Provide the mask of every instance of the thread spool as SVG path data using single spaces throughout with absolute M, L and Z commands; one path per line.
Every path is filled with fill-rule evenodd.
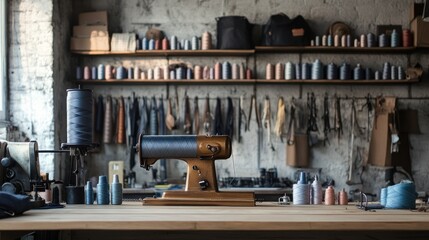
M 376 36 L 372 33 L 368 33 L 367 36 L 367 47 L 371 48 L 376 46 L 375 37 Z
M 192 68 L 186 68 L 186 79 L 189 80 L 193 79 L 194 78 L 193 73 L 193 72 Z
M 285 67 L 285 79 L 288 80 L 296 79 L 295 68 L 294 64 L 293 64 L 290 62 L 286 62 Z
M 234 63 L 232 65 L 232 79 L 240 79 L 239 72 L 239 68 L 238 64 Z
M 107 181 L 107 177 L 104 175 L 100 176 L 99 177 L 99 181 L 97 185 L 97 204 L 100 205 L 108 205 L 109 203 L 109 185 Z
M 310 189 L 311 189 L 309 184 L 301 184 L 297 183 L 299 184 L 293 184 L 293 204 L 296 205 L 305 205 L 310 204 Z
M 67 89 L 67 143 L 71 144 L 80 145 L 92 145 L 92 137 L 93 133 L 92 128 L 93 116 L 93 108 L 92 110 L 93 101 L 92 90 L 86 89 Z
M 380 71 L 376 70 L 374 73 L 374 79 L 376 80 L 380 80 L 382 77 Z
M 218 80 L 221 79 L 222 67 L 222 65 L 218 62 L 217 62 L 214 67 L 214 79 Z
M 139 67 L 135 67 L 134 70 L 134 71 L 133 75 L 135 80 L 138 80 L 139 79 L 141 75 L 140 72 L 140 68 Z
M 94 65 L 91 69 L 91 78 L 92 80 L 96 80 L 98 78 L 97 75 L 97 69 Z
M 339 47 L 340 45 L 340 36 L 336 34 L 334 37 L 334 47 Z
M 329 186 L 325 191 L 325 205 L 335 205 L 335 191 L 333 187 L 331 186 Z
M 345 189 L 342 189 L 342 191 L 339 191 L 338 194 L 338 204 L 341 205 L 348 205 L 348 196 L 346 191 L 345 193 Z
M 140 79 L 145 80 L 147 79 L 146 74 L 147 73 L 142 70 L 140 74 Z
M 239 79 L 245 79 L 246 77 L 246 72 L 244 67 L 243 64 L 240 64 L 239 67 Z
M 208 80 L 206 79 L 210 79 L 210 67 L 206 66 L 204 66 L 203 71 L 203 79 Z
M 387 187 L 386 208 L 401 209 L 415 209 L 415 203 L 417 195 L 414 183 L 410 181 L 402 181 L 401 183 L 391 186 Z
M 130 79 L 134 79 L 134 68 L 133 67 L 129 67 L 128 69 L 127 78 Z
M 143 38 L 142 41 L 142 50 L 149 50 L 149 42 L 147 38 Z
M 316 59 L 314 63 L 312 64 L 311 73 L 311 79 L 314 80 L 318 80 L 322 79 L 324 74 L 323 71 L 323 65 L 319 59 Z
M 202 35 L 202 47 L 201 45 L 202 50 L 207 50 L 212 49 L 212 37 L 210 33 L 206 31 Z
M 156 80 L 160 80 L 161 78 L 161 71 L 160 67 L 156 66 L 153 71 L 153 75 L 154 75 L 153 79 Z
M 81 80 L 82 78 L 82 68 L 79 66 L 77 66 L 76 69 L 76 78 L 77 80 Z
M 136 49 L 134 50 L 141 50 L 141 41 L 137 36 L 136 41 Z
M 148 42 L 148 50 L 155 50 L 155 43 L 154 39 L 150 39 Z
M 382 79 L 385 80 L 391 79 L 391 67 L 390 63 L 386 62 L 383 64 Z
M 363 69 L 362 69 L 360 64 L 356 64 L 358 65 L 354 68 L 353 75 L 353 79 L 356 80 L 362 80 L 364 77 Z
M 395 30 L 397 29 L 393 29 L 392 33 L 391 34 L 391 47 L 396 48 L 394 47 L 399 47 L 401 43 L 400 42 L 400 38 L 401 40 L 399 33 Z
M 85 204 L 90 205 L 92 205 L 94 201 L 94 195 L 91 181 L 87 181 L 85 188 Z
M 412 42 L 412 35 L 410 30 L 408 29 L 404 29 L 402 33 L 402 43 L 403 47 L 411 47 L 413 45 Z
M 111 184 L 111 204 L 114 205 L 121 205 L 123 196 L 122 195 L 122 185 L 119 181 L 119 176 L 116 174 L 113 175 L 113 180 Z
M 197 80 L 203 79 L 203 75 L 201 67 L 202 66 L 196 65 L 194 67 L 194 79 Z
M 162 50 L 168 50 L 169 48 L 168 40 L 165 36 L 162 41 Z
M 278 80 L 284 79 L 284 65 L 281 63 L 277 63 L 275 66 L 275 79 Z
M 368 80 L 374 79 L 374 78 L 373 74 L 372 69 L 367 67 L 366 69 L 365 67 L 365 79 Z
M 91 77 L 91 71 L 89 67 L 87 66 L 85 66 L 84 69 L 83 79 L 85 80 L 89 80 Z
M 104 122 L 103 141 L 103 143 L 110 143 L 112 142 L 113 134 L 113 123 L 112 114 L 113 110 L 112 105 L 112 100 L 111 96 L 108 96 L 106 99 L 105 108 L 105 112 L 104 117 L 105 115 Z
M 404 69 L 400 66 L 398 66 L 398 80 L 402 80 L 405 79 L 405 73 Z
M 295 79 L 299 80 L 302 79 L 301 76 L 301 65 L 298 63 L 297 63 L 294 65 L 295 69 Z
M 347 47 L 351 47 L 352 45 L 352 39 L 350 34 L 348 34 L 346 38 L 347 42 Z
M 172 37 L 171 35 L 170 44 L 170 49 L 173 50 L 177 50 L 177 37 L 173 35 Z
M 184 77 L 184 74 L 185 76 L 184 71 L 182 67 L 177 67 L 175 70 L 176 75 L 176 79 L 178 80 L 182 80 L 186 77 Z
M 310 46 L 315 46 L 315 44 L 314 40 L 311 40 L 310 42 Z
M 327 38 L 327 46 L 331 47 L 334 46 L 334 41 L 333 43 L 334 40 L 332 35 L 328 35 Z
M 253 76 L 252 71 L 250 68 L 247 68 L 246 71 L 246 78 L 247 80 L 251 80 Z
M 301 79 L 305 80 L 307 79 L 311 79 L 311 65 L 307 63 L 302 63 L 301 74 Z
M 197 36 L 193 36 L 191 40 L 191 49 L 194 50 L 199 50 L 200 46 L 199 48 L 199 40 Z
M 323 194 L 321 183 L 318 181 L 318 177 L 316 176 L 312 184 L 311 185 L 312 199 L 312 203 L 318 205 L 318 204 L 322 204 Z
M 315 41 L 315 46 L 320 46 L 321 45 L 320 40 L 320 36 L 316 36 L 315 39 L 314 43 Z
M 161 41 L 158 39 L 156 39 L 155 42 L 154 50 L 160 50 L 161 48 Z
M 147 72 L 147 76 L 146 76 L 148 80 L 153 80 L 153 69 L 148 69 Z
M 211 80 L 215 79 L 215 69 L 212 67 L 210 67 L 209 72 L 209 79 Z
M 266 66 L 266 80 L 270 80 L 274 79 L 274 69 L 272 64 L 270 63 L 269 62 Z
M 347 36 L 346 35 L 342 35 L 341 38 L 341 47 L 347 47 Z
M 358 39 L 354 39 L 354 43 L 353 46 L 355 47 L 359 47 L 360 45 L 360 44 Z
M 327 46 L 327 37 L 328 36 L 324 35 L 322 37 L 322 46 Z
M 188 40 L 184 40 L 183 44 L 182 45 L 183 49 L 186 50 L 191 50 L 192 49 L 191 42 Z
M 382 188 L 380 192 L 380 204 L 383 206 L 387 205 L 386 204 L 387 192 L 387 188 Z
M 296 183 L 301 184 L 307 184 L 307 173 L 303 171 L 301 171 L 300 174 L 299 181 Z
M 222 67 L 222 78 L 223 80 L 232 79 L 232 75 L 231 64 L 227 61 L 225 62 L 223 62 Z
M 113 73 L 112 68 L 112 66 L 110 65 L 106 65 L 105 68 L 105 79 L 108 80 L 112 79 L 113 78 L 112 73 Z
M 105 66 L 103 64 L 99 64 L 97 70 L 97 78 L 100 80 L 104 80 L 105 78 Z
M 351 68 L 349 64 L 347 63 L 343 63 L 340 68 L 340 80 L 350 80 L 351 78 Z
M 328 63 L 327 70 L 327 79 L 330 80 L 338 79 L 338 69 L 336 65 L 337 64 L 331 63 L 329 65 Z
M 384 34 L 380 34 L 378 38 L 379 47 L 388 47 L 387 40 L 387 36 Z
M 175 80 L 176 79 L 176 75 L 175 70 L 170 70 L 169 79 L 171 80 Z
M 397 80 L 398 76 L 397 75 L 397 67 L 393 65 L 391 67 L 391 72 L 390 76 L 391 74 L 391 79 L 393 80 Z
M 169 79 L 169 70 L 168 66 L 164 66 L 162 69 L 163 73 L 162 75 L 162 79 L 167 79 L 165 80 Z
M 116 79 L 120 80 L 123 79 L 124 74 L 125 70 L 123 66 L 120 66 L 116 68 Z

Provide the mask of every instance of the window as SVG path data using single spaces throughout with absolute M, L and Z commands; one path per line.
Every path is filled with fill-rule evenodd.
M 6 21 L 7 23 L 6 13 L 7 1 L 0 1 L 0 121 L 2 121 L 6 120 L 6 101 L 7 89 L 6 78 L 7 74 L 6 65 L 6 56 L 7 58 L 6 49 L 7 36 Z

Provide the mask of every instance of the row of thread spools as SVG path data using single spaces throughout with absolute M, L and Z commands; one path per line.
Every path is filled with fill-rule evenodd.
M 123 196 L 122 191 L 123 187 L 119 180 L 119 176 L 116 174 L 113 175 L 113 180 L 110 187 L 106 175 L 99 176 L 98 182 L 96 188 L 96 203 L 99 205 L 109 205 L 110 202 L 113 205 L 121 205 Z M 90 182 L 88 180 L 84 190 L 85 192 L 85 204 L 90 205 L 94 203 L 94 192 L 91 180 Z
M 96 67 L 84 66 L 83 68 L 79 66 L 76 69 L 76 80 L 110 80 L 115 79 L 120 80 L 124 79 L 145 80 L 182 80 L 186 79 L 205 80 L 252 79 L 252 70 L 246 67 L 242 64 L 232 63 L 232 64 L 227 61 L 222 63 L 218 62 L 212 67 L 196 65 L 192 67 L 187 66 L 183 64 L 178 64 L 162 67 L 156 67 L 152 69 L 148 69 L 145 71 L 139 67 L 132 67 L 126 68 L 122 66 L 115 67 L 111 65 L 106 65 L 100 64 Z
M 319 80 L 323 79 L 334 80 L 340 79 L 341 80 L 402 80 L 406 78 L 405 70 L 400 66 L 395 66 L 386 61 L 383 65 L 382 70 L 373 71 L 370 67 L 363 68 L 359 63 L 352 69 L 351 65 L 347 63 L 344 63 L 338 66 L 334 63 L 324 65 L 320 60 L 316 59 L 313 63 L 301 63 L 303 64 L 287 62 L 286 64 L 278 63 L 274 65 L 269 62 L 266 66 L 266 74 L 265 79 L 270 80 L 310 80 Z
M 402 36 L 395 28 L 390 35 L 384 34 L 384 33 L 377 36 L 373 33 L 363 34 L 358 38 L 352 39 L 351 34 L 345 35 L 330 35 L 316 36 L 314 40 L 311 40 L 311 46 L 336 47 L 393 47 L 391 48 L 400 47 L 412 47 L 413 43 L 412 35 L 409 29 L 404 29 L 402 32 Z
M 175 35 L 171 36 L 170 41 L 166 36 L 162 39 L 158 39 L 138 38 L 136 40 L 136 50 L 208 50 L 213 48 L 212 43 L 212 35 L 208 32 L 204 32 L 201 37 L 195 36 L 192 37 L 191 40 L 185 39 L 179 40 Z
M 293 184 L 293 205 L 323 204 L 323 192 L 322 188 L 321 183 L 316 175 L 314 180 L 311 184 L 307 183 L 307 177 L 305 172 L 301 172 L 299 181 L 295 184 Z M 337 200 L 337 204 L 342 205 L 348 205 L 348 196 L 344 189 L 338 193 L 338 197 L 336 199 L 335 189 L 330 185 L 325 191 L 324 201 L 325 205 L 335 205 Z

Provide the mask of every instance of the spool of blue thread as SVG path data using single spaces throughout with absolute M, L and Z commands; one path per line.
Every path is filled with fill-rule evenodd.
M 354 70 L 353 77 L 354 80 L 362 80 L 364 75 L 363 73 L 363 69 L 361 68 L 360 64 L 357 64 L 357 65 Z
M 97 204 L 100 205 L 108 205 L 109 203 L 109 185 L 107 179 L 108 178 L 104 175 L 100 176 L 99 177 L 99 181 L 97 185 Z
M 184 79 L 183 78 L 183 69 L 182 67 L 178 67 L 174 70 L 176 71 L 176 75 L 175 79 L 180 80 Z
M 384 34 L 380 34 L 378 38 L 379 47 L 388 47 L 387 44 L 387 36 Z
M 193 79 L 193 70 L 191 68 L 187 68 L 186 71 L 186 79 L 190 80 Z
M 96 80 L 97 78 L 97 69 L 94 65 L 91 69 L 91 78 L 92 80 Z
M 119 176 L 116 174 L 114 174 L 113 177 L 113 181 L 111 184 L 111 204 L 114 205 L 121 205 L 122 203 L 123 196 L 122 191 L 122 185 L 119 181 Z
M 401 80 L 405 79 L 405 74 L 404 69 L 400 66 L 398 66 L 398 79 Z
M 177 37 L 173 35 L 170 40 L 170 49 L 173 50 L 177 50 Z
M 402 181 L 401 183 L 391 186 L 387 187 L 387 192 L 386 203 L 385 208 L 402 209 L 415 209 L 415 203 L 417 195 L 416 191 L 415 190 L 415 185 L 413 182 L 409 181 Z
M 349 64 L 345 63 L 344 62 L 340 68 L 340 80 L 350 80 L 351 78 L 351 68 Z
M 399 47 L 401 45 L 400 41 L 400 37 L 398 31 L 397 33 L 396 29 L 393 29 L 392 33 L 391 34 L 391 47 Z
M 323 71 L 323 65 L 319 59 L 316 59 L 314 63 L 312 64 L 311 77 L 312 80 L 318 80 L 322 79 L 324 74 Z
M 337 64 L 331 63 L 329 65 L 328 63 L 327 70 L 327 79 L 331 80 L 338 79 L 338 69 L 336 65 Z
M 130 67 L 129 69 L 128 67 L 128 71 L 127 78 L 130 79 L 134 79 L 134 68 Z
M 374 78 L 373 77 L 372 69 L 367 67 L 366 69 L 365 67 L 365 78 L 366 80 L 370 80 Z
M 387 188 L 382 188 L 380 192 L 380 204 L 383 206 L 387 205 L 386 204 L 387 192 Z
M 191 49 L 194 50 L 198 50 L 200 49 L 199 44 L 199 38 L 197 36 L 193 36 L 195 37 L 192 37 L 191 44 Z
M 302 72 L 301 77 L 303 80 L 307 79 L 311 79 L 311 65 L 308 63 L 302 63 L 302 70 L 301 68 Z
M 81 80 L 82 78 L 83 73 L 82 72 L 82 68 L 79 66 L 77 66 L 76 69 L 76 78 L 77 80 Z
M 99 64 L 97 70 L 97 75 L 99 80 L 104 80 L 105 78 L 105 68 L 103 64 Z
M 222 79 L 225 80 L 230 79 L 232 78 L 231 65 L 228 61 L 224 62 L 223 61 L 222 68 Z
M 393 80 L 397 80 L 398 76 L 397 75 L 397 67 L 393 65 L 391 67 L 391 79 Z
M 116 79 L 120 80 L 124 78 L 124 76 L 125 68 L 122 66 L 120 66 L 116 68 Z
M 335 46 L 334 45 L 333 36 L 332 35 L 328 35 L 327 38 L 327 43 L 329 47 Z
M 148 50 L 149 48 L 149 44 L 147 38 L 143 38 L 142 41 L 141 45 L 142 43 L 142 50 Z
M 90 205 L 92 205 L 94 201 L 94 194 L 92 185 L 91 181 L 87 181 L 87 183 L 84 190 L 85 192 L 85 204 Z
M 154 39 L 150 39 L 149 41 L 149 45 L 148 50 L 155 50 L 155 40 Z
M 287 62 L 285 65 L 285 79 L 288 80 L 296 79 L 296 75 L 295 71 L 296 71 L 295 67 L 291 62 Z M 297 66 L 299 66 L 298 64 Z
M 301 64 L 297 63 L 295 65 L 295 79 L 300 80 L 301 78 L 301 70 L 300 65 Z
M 372 33 L 368 33 L 367 36 L 367 47 L 375 47 L 376 43 L 375 45 L 376 42 L 375 39 L 375 35 Z
M 391 79 L 391 67 L 390 63 L 386 62 L 385 62 L 383 66 L 382 77 L 383 80 L 387 80 Z

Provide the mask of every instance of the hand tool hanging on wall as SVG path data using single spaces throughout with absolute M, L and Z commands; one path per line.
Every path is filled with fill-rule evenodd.
M 351 104 L 351 129 L 349 147 L 349 169 L 348 178 L 346 182 L 346 184 L 351 185 L 356 184 L 353 180 L 354 160 L 354 154 L 353 156 L 354 150 L 354 144 L 355 132 L 356 126 L 358 129 L 360 134 L 363 134 L 362 130 L 359 125 L 357 119 L 357 114 L 355 100 L 353 97 Z M 357 158 L 361 158 L 360 153 L 361 152 L 358 152 Z M 359 151 L 359 148 L 357 150 Z
M 238 112 L 239 110 L 238 117 L 239 115 L 238 124 L 238 142 L 240 143 L 242 139 L 241 134 L 241 127 L 242 121 L 244 121 L 245 129 L 246 131 L 247 127 L 247 119 L 243 106 L 244 100 L 244 96 L 240 96 L 239 105 L 239 107 Z
M 118 144 L 122 144 L 125 143 L 125 112 L 124 99 L 122 96 L 119 98 L 118 107 L 117 126 L 116 135 L 116 141 Z
M 167 114 L 165 120 L 166 126 L 170 131 L 176 128 L 176 119 L 174 115 L 173 116 L 172 103 L 172 99 L 170 98 L 168 98 L 167 107 Z
M 131 128 L 130 113 L 130 109 L 132 104 L 131 99 L 131 97 L 129 97 L 125 99 L 125 109 L 124 107 L 125 113 L 125 123 L 126 141 L 128 149 L 130 147 L 132 143 L 131 142 Z
M 185 109 L 184 116 L 184 130 L 185 134 L 192 134 L 192 126 L 190 104 L 188 95 L 185 92 L 185 104 L 184 111 Z
M 150 117 L 150 121 L 149 126 L 150 124 L 149 130 L 149 134 L 152 135 L 158 135 L 158 111 L 157 107 L 156 98 L 153 96 L 151 99 Z
M 194 128 L 194 133 L 195 135 L 199 135 L 200 133 L 200 120 L 199 111 L 198 100 L 198 96 L 195 96 L 194 101 L 194 125 L 193 130 Z
M 159 126 L 159 135 L 166 135 L 166 130 L 165 117 L 165 113 L 163 96 L 161 96 L 161 98 L 159 100 L 158 112 Z M 165 182 L 167 179 L 167 163 L 165 159 L 161 159 L 160 162 L 160 178 L 162 182 Z
M 324 123 L 324 143 L 325 147 L 328 143 L 330 146 L 329 137 L 328 135 L 331 129 L 330 122 L 330 117 L 329 104 L 329 100 L 328 93 L 326 93 L 324 99 L 324 111 L 322 119 L 323 119 Z
M 247 131 L 251 130 L 250 129 L 250 126 L 252 114 L 253 108 L 255 109 L 256 121 L 257 121 L 258 129 L 261 128 L 261 123 L 258 108 L 256 100 L 256 96 L 254 95 L 252 95 L 251 100 L 249 111 L 249 113 L 247 123 Z
M 335 96 L 335 111 L 334 120 L 335 124 L 334 128 L 337 133 L 337 137 L 338 143 L 339 144 L 342 133 L 343 135 L 343 130 L 341 112 L 341 106 L 340 99 L 336 94 Z
M 233 98 L 229 97 L 227 99 L 228 104 L 227 113 L 226 119 L 225 128 L 224 134 L 229 136 L 231 139 L 231 140 L 233 139 L 234 129 L 234 109 L 232 99 Z
M 110 143 L 112 142 L 113 130 L 112 108 L 112 100 L 111 96 L 108 96 L 106 99 L 105 107 L 104 122 L 103 139 L 103 143 Z
M 284 127 L 286 119 L 286 108 L 285 106 L 283 97 L 279 97 L 278 101 L 277 116 L 277 117 L 274 130 L 277 136 L 280 138 L 281 142 L 283 142 Z M 293 100 L 294 102 L 294 99 Z
M 203 126 L 205 135 L 206 134 L 210 134 L 211 132 L 211 128 L 212 116 L 210 110 L 210 103 L 209 96 L 207 96 L 206 99 L 205 103 L 204 116 L 204 121 Z
M 177 90 L 177 85 L 175 88 L 174 105 L 173 104 L 174 113 L 176 121 L 175 129 L 176 127 L 177 129 L 179 125 L 180 127 L 180 109 L 179 98 Z
M 221 101 L 219 97 L 217 97 L 216 102 L 215 114 L 214 119 L 214 128 L 213 135 L 224 135 L 224 130 L 222 112 L 221 105 Z
M 267 95 L 264 101 L 264 106 L 262 118 L 263 126 L 267 131 L 267 143 L 270 148 L 274 151 L 275 150 L 271 140 L 271 113 L 270 100 L 268 96 Z
M 316 101 L 314 93 L 308 93 L 307 96 L 307 105 L 309 114 L 308 119 L 307 129 L 307 133 L 309 137 L 309 141 L 310 147 L 318 143 L 318 133 L 317 118 L 317 114 Z
M 374 108 L 373 103 L 372 103 L 370 94 L 368 94 L 365 99 L 367 100 L 360 110 L 361 111 L 363 111 L 364 108 L 367 108 L 367 119 L 366 134 L 366 138 L 368 142 L 370 139 L 370 124 L 372 112 Z
M 138 128 L 137 124 L 139 119 L 139 107 L 138 100 L 135 96 L 135 93 L 133 93 L 131 101 L 132 101 L 132 105 L 130 107 L 130 114 L 129 112 L 130 118 L 130 125 L 131 135 L 130 142 L 131 142 L 129 159 L 130 165 L 130 170 L 132 170 L 135 165 L 135 146 L 137 142 L 138 136 Z
M 97 107 L 96 125 L 96 132 L 98 136 L 98 140 L 99 138 L 101 141 L 102 132 L 103 134 L 104 116 L 104 108 L 103 97 L 101 94 L 98 98 Z
M 143 95 L 141 102 L 142 100 L 140 111 L 140 120 L 138 129 L 138 133 L 141 134 L 147 134 L 148 132 L 148 128 L 150 120 L 149 117 L 148 111 L 148 107 L 147 98 L 144 96 Z

